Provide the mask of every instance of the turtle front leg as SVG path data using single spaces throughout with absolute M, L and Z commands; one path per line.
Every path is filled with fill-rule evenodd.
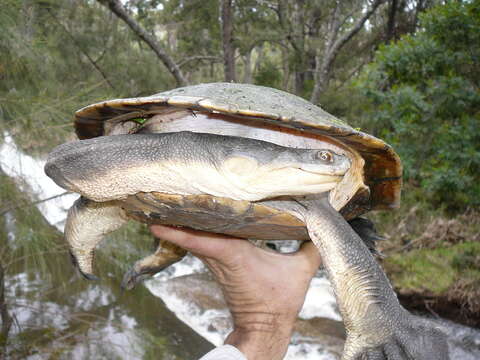
M 181 260 L 187 253 L 187 251 L 167 241 L 161 239 L 155 238 L 157 245 L 156 251 L 152 254 L 147 256 L 136 262 L 132 268 L 124 276 L 121 286 L 125 289 L 129 290 L 135 287 L 140 282 L 147 278 L 152 276 L 169 266 Z
M 94 250 L 98 243 L 103 239 L 105 235 L 121 227 L 127 220 L 122 209 L 112 202 L 97 202 L 81 197 L 74 202 L 68 213 L 65 228 L 65 239 L 69 246 L 73 262 L 80 272 L 86 279 L 96 280 L 99 278 L 93 274 Z
M 304 202 L 307 209 L 304 215 L 311 239 L 319 249 L 325 267 L 334 290 L 347 332 L 347 338 L 342 359 L 347 360 L 365 359 L 418 360 L 437 360 L 448 359 L 448 347 L 445 337 L 432 323 L 408 313 L 400 304 L 385 274 L 364 243 L 351 227 L 338 212 L 334 210 L 326 198 L 318 201 Z

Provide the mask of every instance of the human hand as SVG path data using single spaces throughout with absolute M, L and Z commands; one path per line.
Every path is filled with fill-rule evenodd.
M 171 242 L 189 251 L 201 259 L 212 272 L 220 285 L 233 319 L 234 329 L 224 342 L 238 348 L 248 359 L 269 360 L 282 359 L 286 353 L 294 323 L 303 304 L 310 282 L 322 262 L 317 249 L 312 242 L 305 242 L 297 252 L 292 254 L 283 254 L 259 248 L 244 240 L 203 232 L 157 225 L 152 225 L 150 229 L 154 236 Z

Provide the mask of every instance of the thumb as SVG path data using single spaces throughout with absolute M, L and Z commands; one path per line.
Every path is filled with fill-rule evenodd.
M 170 242 L 187 250 L 198 256 L 209 257 L 215 259 L 221 259 L 231 243 L 236 238 L 232 238 L 216 234 L 183 228 L 158 225 L 150 225 L 150 230 L 154 236 Z

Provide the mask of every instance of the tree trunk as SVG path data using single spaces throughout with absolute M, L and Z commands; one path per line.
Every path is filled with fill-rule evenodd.
M 262 63 L 264 60 L 265 57 L 264 48 L 262 44 L 261 46 L 257 47 L 257 54 L 255 63 L 253 69 L 253 75 L 258 74 L 258 72 Z
M 233 0 L 221 0 L 221 15 L 222 37 L 223 48 L 224 62 L 224 69 L 225 81 L 228 82 L 236 81 L 235 70 L 235 48 L 233 42 L 233 25 L 234 21 L 233 14 Z
M 386 33 L 386 42 L 389 42 L 396 39 L 397 38 L 396 29 L 396 17 L 398 6 L 398 0 L 390 0 L 389 10 L 388 17 Z
M 12 319 L 7 309 L 7 306 L 5 301 L 4 288 L 4 270 L 2 264 L 0 264 L 0 316 L 1 322 L 0 343 L 0 347 L 4 347 L 6 345 L 8 337 L 12 322 Z
M 287 92 L 290 91 L 289 86 L 290 77 L 289 58 L 289 54 L 287 49 L 282 46 L 279 48 L 281 49 L 282 57 L 282 64 L 283 74 L 282 89 Z
M 319 101 L 320 95 L 324 92 L 327 85 L 330 79 L 330 74 L 331 70 L 326 62 L 328 61 L 327 56 L 321 57 L 320 52 L 317 50 L 315 57 L 314 83 L 314 89 L 313 89 L 310 101 L 316 105 Z
M 419 14 L 424 11 L 425 11 L 428 5 L 428 1 L 422 0 L 418 0 L 416 5 L 414 19 L 410 33 L 412 33 L 416 31 L 418 27 Z
M 149 34 L 134 18 L 129 15 L 119 0 L 96 0 L 108 7 L 114 14 L 125 22 L 139 38 L 143 40 L 153 51 L 173 76 L 179 86 L 184 86 L 188 84 L 187 80 L 180 69 L 153 35 Z
M 304 31 L 305 25 L 305 18 L 304 14 L 305 8 L 305 0 L 297 0 L 294 5 L 293 20 L 293 28 L 292 45 L 295 53 L 294 72 L 294 80 L 295 94 L 300 95 L 303 93 L 305 80 L 305 35 Z
M 338 33 L 340 29 L 336 24 L 341 24 L 338 20 L 338 12 L 336 8 L 334 11 L 329 33 L 329 41 L 327 41 L 322 60 L 320 60 L 320 56 L 317 51 L 316 59 L 315 74 L 314 76 L 315 82 L 310 101 L 315 104 L 318 103 L 321 95 L 326 89 L 330 80 L 332 70 L 332 66 L 339 52 L 345 44 L 347 44 L 362 28 L 365 23 L 376 10 L 385 0 L 376 0 L 372 5 L 365 13 L 355 24 L 351 29 L 338 39 Z M 338 1 L 337 6 L 338 7 L 340 3 Z
M 242 57 L 244 65 L 244 70 L 243 83 L 252 83 L 253 81 L 251 58 L 253 49 L 255 48 L 251 48 L 245 53 L 247 54 L 242 55 Z

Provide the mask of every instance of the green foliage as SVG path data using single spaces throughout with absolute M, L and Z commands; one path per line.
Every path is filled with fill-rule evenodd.
M 51 146 L 62 142 L 72 131 L 71 120 L 74 112 L 83 106 L 107 98 L 144 95 L 149 95 L 172 86 L 173 82 L 168 74 L 162 70 L 155 55 L 144 46 L 140 46 L 134 35 L 118 20 L 109 16 L 108 10 L 96 2 L 47 1 L 7 0 L 3 5 L 0 14 L 0 106 L 0 134 L 6 130 L 16 137 L 16 141 L 23 149 L 42 153 Z M 143 66 L 137 66 L 140 58 Z
M 478 2 L 468 3 L 454 2 L 433 9 L 421 17 L 423 30 L 414 35 L 406 36 L 396 43 L 381 47 L 376 56 L 374 63 L 370 65 L 355 85 L 362 90 L 368 101 L 363 121 L 367 128 L 393 145 L 403 160 L 405 167 L 405 179 L 423 186 L 434 204 L 444 204 L 449 210 L 457 210 L 467 206 L 480 206 L 480 134 L 477 129 L 480 119 L 480 15 Z
M 266 57 L 264 61 L 260 65 L 258 70 L 254 77 L 255 83 L 258 85 L 266 86 L 275 88 L 279 88 L 281 84 L 281 75 L 280 71 L 276 66 L 276 65 L 270 58 Z
M 61 241 L 61 234 L 52 226 L 48 224 L 34 205 L 32 205 L 31 200 L 25 193 L 18 190 L 18 185 L 12 179 L 0 172 L 0 256 L 2 264 L 6 269 L 10 266 L 17 267 L 36 268 L 37 273 L 42 275 L 46 279 L 50 278 L 51 270 L 48 261 L 48 256 L 58 256 L 58 254 L 66 255 L 66 249 Z M 6 245 L 11 243 L 11 247 L 16 250 L 11 253 Z
M 455 255 L 452 260 L 452 266 L 459 271 L 469 271 L 472 269 L 480 269 L 480 251 L 475 251 L 475 247 L 467 248 L 464 252 Z

